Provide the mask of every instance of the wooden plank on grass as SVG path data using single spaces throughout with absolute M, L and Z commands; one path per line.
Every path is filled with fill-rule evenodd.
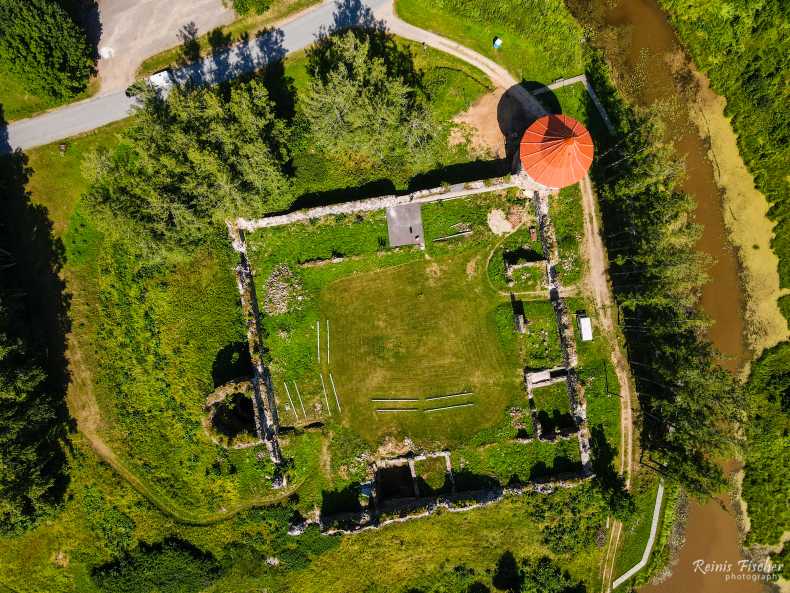
M 286 382 L 284 382 L 284 384 L 286 392 L 292 411 L 296 417 L 297 421 L 299 420 L 298 414 L 296 410 L 296 408 L 292 399 Z
M 328 411 L 331 417 L 332 414 L 331 409 L 329 402 L 326 388 L 322 373 L 320 373 L 320 377 L 324 396 Z
M 463 404 L 458 404 L 447 406 L 431 408 L 424 409 L 423 412 L 427 413 L 434 412 L 449 410 L 457 408 L 467 407 L 474 406 L 474 403 L 465 403 Z
M 465 391 L 467 392 L 462 392 L 451 394 L 439 396 L 434 396 L 425 398 L 425 401 L 429 401 L 447 399 L 467 396 L 469 395 L 473 395 L 473 392 L 469 391 Z

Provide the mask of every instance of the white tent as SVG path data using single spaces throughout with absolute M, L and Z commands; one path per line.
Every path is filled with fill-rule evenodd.
M 592 326 L 590 318 L 584 314 L 579 314 L 577 318 L 579 327 L 581 333 L 581 337 L 582 341 L 592 341 L 593 337 Z

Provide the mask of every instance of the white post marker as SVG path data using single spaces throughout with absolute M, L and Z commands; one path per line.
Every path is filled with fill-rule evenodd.
M 320 366 L 321 357 L 320 356 L 320 348 L 321 344 L 320 339 L 320 320 L 316 320 L 317 342 L 317 360 Z
M 305 419 L 306 419 L 306 413 L 302 398 L 297 384 L 295 381 L 293 381 L 297 394 Z
M 298 414 L 296 410 L 296 408 L 292 399 L 286 382 L 284 380 L 284 384 L 287 396 L 293 412 L 298 422 L 298 418 L 299 420 Z
M 339 412 L 339 413 L 343 413 L 342 412 L 338 395 L 336 389 L 332 374 L 330 371 L 329 376 L 333 391 L 336 401 Z
M 325 385 L 322 372 L 321 374 L 320 372 L 320 377 L 324 396 L 328 411 L 330 416 L 332 416 L 331 408 L 329 403 L 327 391 Z

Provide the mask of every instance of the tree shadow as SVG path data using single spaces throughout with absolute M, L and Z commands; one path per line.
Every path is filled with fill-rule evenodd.
M 232 37 L 230 33 L 225 33 L 221 27 L 216 27 L 209 32 L 207 37 L 209 45 L 213 51 L 227 48 L 231 45 Z
M 198 26 L 193 22 L 189 22 L 178 31 L 178 36 L 181 41 L 181 47 L 179 56 L 176 62 L 180 65 L 185 65 L 200 59 L 200 45 L 198 39 Z
M 321 516 L 349 513 L 356 513 L 361 511 L 362 509 L 359 499 L 361 491 L 360 484 L 355 482 L 338 490 L 330 491 L 326 490 L 322 491 Z
M 627 517 L 634 509 L 634 502 L 631 494 L 627 491 L 624 478 L 615 469 L 614 462 L 617 455 L 617 449 L 608 442 L 601 424 L 592 427 L 590 440 L 592 468 L 595 476 L 594 482 L 602 492 L 608 503 L 612 513 L 621 520 Z
M 0 103 L 0 158 L 12 152 L 11 146 L 9 141 L 8 126 L 4 116 L 4 109 L 2 103 Z
M 222 574 L 222 566 L 210 551 L 203 551 L 190 542 L 176 537 L 168 537 L 162 541 L 150 544 L 144 542 L 137 548 L 127 552 L 122 556 L 93 568 L 90 573 L 90 577 L 102 591 L 118 591 L 132 587 L 136 589 L 153 591 L 166 590 L 190 591 L 200 589 L 208 585 Z
M 492 582 L 495 588 L 512 593 L 519 593 L 522 589 L 524 582 L 524 575 L 517 562 L 512 552 L 508 550 L 503 553 L 498 560 Z
M 385 29 L 385 25 L 384 21 L 376 19 L 371 9 L 360 0 L 337 0 L 335 11 L 333 14 L 333 23 L 329 30 L 330 34 L 352 28 L 367 29 Z
M 46 370 L 46 378 L 36 392 L 37 413 L 27 409 L 14 409 L 15 402 L 9 399 L 3 403 L 3 415 L 10 422 L 23 421 L 26 427 L 18 433 L 25 442 L 21 445 L 35 450 L 35 470 L 49 481 L 40 498 L 54 504 L 61 501 L 69 480 L 64 449 L 68 444 L 68 429 L 75 428 L 64 399 L 71 376 L 66 355 L 67 336 L 71 328 L 69 316 L 70 296 L 61 275 L 65 251 L 62 241 L 54 235 L 46 207 L 32 203 L 27 187 L 32 173 L 25 154 L 19 150 L 0 157 L 0 199 L 3 215 L 0 221 L 0 251 L 6 261 L 0 269 L 0 298 L 8 316 L 7 333 L 9 340 L 22 342 L 28 362 Z
M 251 358 L 247 342 L 236 342 L 224 346 L 216 355 L 212 367 L 212 375 L 213 383 L 215 388 L 225 384 L 234 379 L 247 378 L 253 376 L 253 370 Z

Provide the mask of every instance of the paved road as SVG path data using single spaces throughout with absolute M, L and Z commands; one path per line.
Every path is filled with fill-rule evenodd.
M 373 22 L 373 12 L 388 4 L 392 0 L 344 0 L 340 9 L 333 0 L 327 0 L 268 33 L 248 42 L 235 45 L 231 49 L 214 55 L 174 73 L 177 80 L 183 81 L 190 78 L 200 83 L 214 83 L 230 79 L 241 74 L 259 69 L 274 59 L 280 59 L 288 53 L 308 47 L 322 28 L 345 27 Z M 23 150 L 46 144 L 100 127 L 127 117 L 135 104 L 134 100 L 126 97 L 122 90 L 62 107 L 32 118 L 13 122 L 7 126 L 7 138 L 4 142 L 0 131 L 0 154 L 19 148 Z

